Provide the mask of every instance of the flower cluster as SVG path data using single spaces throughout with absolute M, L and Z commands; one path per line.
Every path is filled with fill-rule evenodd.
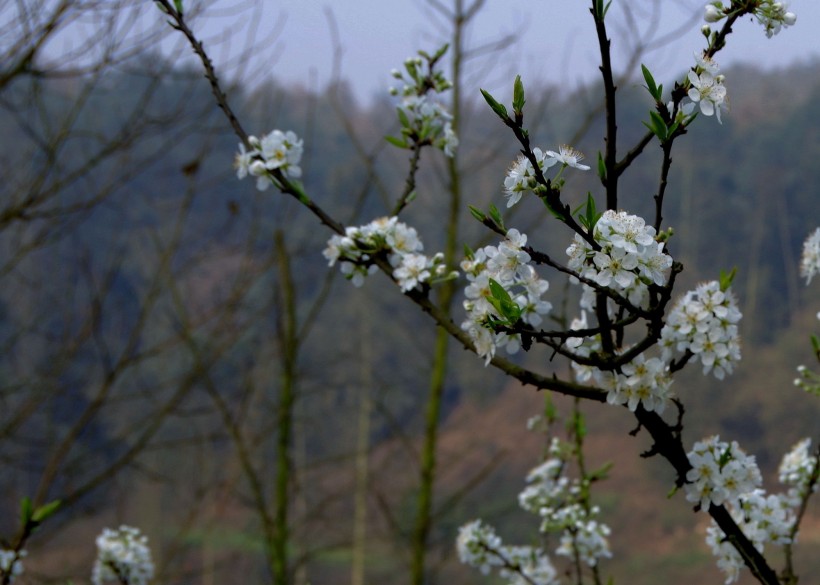
M 674 395 L 670 388 L 673 381 L 667 362 L 657 357 L 646 358 L 645 354 L 640 354 L 631 361 L 620 368 L 621 372 L 603 371 L 593 366 L 572 362 L 572 366 L 576 380 L 581 383 L 593 381 L 597 387 L 607 390 L 607 403 L 615 405 L 626 405 L 633 413 L 640 403 L 646 411 L 653 411 L 662 414 Z M 600 336 L 581 338 L 572 338 L 566 342 L 579 357 L 586 357 L 601 350 Z M 587 329 L 586 316 L 584 312 L 582 320 L 573 320 L 571 329 Z M 629 351 L 628 347 L 621 351 Z
M 737 306 L 737 302 L 731 290 L 722 290 L 717 280 L 699 285 L 694 291 L 688 291 L 673 307 L 662 331 L 660 343 L 667 359 L 673 355 L 689 352 L 703 364 L 703 373 L 707 374 L 711 371 L 721 381 L 727 373 L 732 373 L 734 364 L 740 360 L 740 344 L 737 324 L 742 316 Z
M 784 1 L 766 0 L 762 0 L 754 10 L 754 14 L 758 21 L 764 28 L 767 37 L 770 38 L 780 32 L 782 28 L 794 25 L 796 21 L 796 15 L 788 10 L 788 3 Z M 728 7 L 724 7 L 723 2 L 716 1 L 706 5 L 705 9 L 704 18 L 706 22 L 711 23 L 718 22 L 727 16 Z
M 452 88 L 451 82 L 445 78 L 441 72 L 432 69 L 429 63 L 418 57 L 406 59 L 405 64 L 406 74 L 396 69 L 391 72 L 392 76 L 403 83 L 402 88 L 390 87 L 390 95 L 400 95 L 399 116 L 405 136 L 411 137 L 419 143 L 431 144 L 443 151 L 446 156 L 453 157 L 459 142 L 452 125 L 452 117 L 445 107 L 430 95 L 431 89 L 436 95 Z
M 533 165 L 527 157 L 520 155 L 510 168 L 504 181 L 505 196 L 507 200 L 507 208 L 511 207 L 517 203 L 525 192 L 535 190 L 537 186 L 537 180 Z M 534 148 L 532 152 L 541 172 L 543 172 L 559 163 L 565 168 L 569 166 L 581 170 L 587 170 L 591 167 L 579 163 L 585 156 L 569 145 L 561 145 L 558 152 L 552 151 L 543 151 L 539 148 Z
M 237 170 L 237 176 L 240 180 L 249 175 L 257 177 L 257 188 L 263 192 L 272 184 L 270 171 L 279 170 L 285 178 L 300 178 L 301 172 L 300 163 L 303 151 L 303 142 L 291 131 L 283 132 L 279 130 L 275 130 L 261 138 L 250 136 L 248 140 L 251 147 L 251 151 L 246 151 L 244 143 L 239 145 L 239 152 L 236 156 L 234 165 Z
M 744 533 L 759 551 L 763 552 L 765 544 L 783 545 L 791 543 L 797 514 L 796 510 L 809 494 L 809 490 L 817 491 L 817 486 L 812 479 L 820 462 L 819 455 L 810 453 L 811 439 L 800 440 L 783 458 L 779 468 L 779 481 L 790 488 L 788 492 L 775 495 L 767 494 L 762 490 L 755 487 L 727 501 L 732 517 Z M 742 557 L 726 538 L 725 534 L 713 521 L 707 532 L 706 541 L 717 558 L 718 567 L 725 573 L 727 585 L 738 580 L 740 572 L 744 565 Z M 711 449 L 715 456 L 722 453 L 721 459 L 729 460 L 736 445 L 728 446 L 715 438 L 707 441 L 713 443 Z M 691 452 L 688 456 L 694 465 L 696 459 Z M 753 461 L 745 463 L 757 469 Z M 705 473 L 714 474 L 714 467 Z M 701 447 L 701 452 L 709 449 Z
M 491 568 L 498 568 L 501 576 L 509 581 L 510 585 L 557 585 L 559 581 L 556 572 L 549 559 L 542 550 L 527 546 L 504 546 L 492 527 L 476 519 L 460 528 L 456 544 L 460 562 L 479 569 L 483 574 L 488 574 Z
M 664 243 L 656 241 L 656 230 L 639 216 L 607 210 L 596 223 L 593 232 L 593 238 L 602 248 L 595 252 L 588 242 L 576 233 L 573 243 L 566 250 L 569 257 L 568 267 L 583 277 L 595 281 L 598 285 L 611 288 L 629 300 L 634 306 L 644 306 L 648 300 L 648 287 L 651 283 L 662 287 L 666 282 L 666 271 L 672 266 L 672 258 L 663 251 Z M 594 312 L 594 289 L 586 286 L 582 307 Z M 613 314 L 614 306 L 610 306 L 610 313 Z
M 806 438 L 796 443 L 793 447 L 783 458 L 778 470 L 779 481 L 785 485 L 791 486 L 798 498 L 806 497 L 810 489 L 813 493 L 818 491 L 818 483 L 811 481 L 820 463 L 820 455 L 811 453 L 811 438 Z
M 818 228 L 808 236 L 804 242 L 803 247 L 800 266 L 800 273 L 802 277 L 806 278 L 808 285 L 813 277 L 820 271 L 820 228 Z
M 608 539 L 610 528 L 594 519 L 600 511 L 596 506 L 588 507 L 581 504 L 581 485 L 577 479 L 571 480 L 563 474 L 565 463 L 560 443 L 557 439 L 553 439 L 550 448 L 550 457 L 527 475 L 528 484 L 518 497 L 519 505 L 525 510 L 542 517 L 541 531 L 561 533 L 560 544 L 556 550 L 556 554 L 573 558 L 577 557 L 590 566 L 595 566 L 600 558 L 611 558 Z
M 439 253 L 430 258 L 421 253 L 423 246 L 415 229 L 399 221 L 397 217 L 382 217 L 362 226 L 347 228 L 344 236 L 336 234 L 331 237 L 323 254 L 331 267 L 340 260 L 342 273 L 357 287 L 362 285 L 366 276 L 376 271 L 377 267 L 372 261 L 377 254 L 385 254 L 393 270 L 393 276 L 404 293 L 435 277 L 443 278 L 448 276 L 443 261 L 443 254 Z
M 464 307 L 468 318 L 462 323 L 462 329 L 468 332 L 474 343 L 478 354 L 485 358 L 485 363 L 489 363 L 499 347 L 506 346 L 508 353 L 515 353 L 521 344 L 518 335 L 509 335 L 503 332 L 495 333 L 491 320 L 503 318 L 494 302 L 495 298 L 492 289 L 493 282 L 503 288 L 520 310 L 520 320 L 534 327 L 541 324 L 543 317 L 551 311 L 552 305 L 540 297 L 550 288 L 548 281 L 541 279 L 530 264 L 531 257 L 524 249 L 528 237 L 515 229 L 507 231 L 506 239 L 497 246 L 487 246 L 477 251 L 460 264 L 470 282 L 465 289 Z
M 566 251 L 569 258 L 568 267 L 582 277 L 614 291 L 634 306 L 646 308 L 650 300 L 649 286 L 664 286 L 667 281 L 667 270 L 672 266 L 672 258 L 664 252 L 664 243 L 656 241 L 656 231 L 639 216 L 608 210 L 599 218 L 593 230 L 593 237 L 601 250 L 594 250 L 590 243 L 577 234 Z M 608 403 L 626 405 L 634 412 L 639 404 L 649 411 L 663 412 L 672 397 L 670 389 L 672 382 L 667 360 L 641 354 L 620 368 L 620 372 L 603 371 L 591 366 L 572 363 L 576 379 L 583 384 L 592 380 L 601 388 L 608 389 Z M 587 357 L 601 350 L 600 336 L 568 338 L 566 345 L 580 357 Z M 596 289 L 585 283 L 581 299 L 582 317 L 573 321 L 570 328 L 575 330 L 588 328 L 585 311 L 595 312 Z M 606 301 L 609 318 L 615 317 L 616 303 L 610 298 Z M 620 352 L 628 351 L 627 347 Z
M 138 529 L 123 525 L 116 530 L 104 529 L 96 541 L 98 552 L 92 575 L 92 581 L 94 585 L 100 585 L 109 581 L 131 585 L 145 585 L 153 578 L 154 568 L 150 551 L 147 545 L 147 538 Z
M 26 551 L 24 550 L 17 552 L 13 550 L 0 550 L 0 581 L 5 581 L 9 583 L 13 582 L 15 578 L 22 574 L 24 569 L 22 561 L 22 558 L 26 556 Z
M 732 508 L 731 515 L 742 531 L 761 553 L 767 543 L 778 545 L 791 543 L 790 532 L 796 518 L 787 498 L 777 495 L 766 495 L 763 490 L 755 490 L 742 496 L 739 506 Z M 707 530 L 706 542 L 717 559 L 717 564 L 726 576 L 725 584 L 736 582 L 744 565 L 742 557 L 713 520 Z
M 747 455 L 734 440 L 731 444 L 719 440 L 718 435 L 698 442 L 687 455 L 692 468 L 687 474 L 685 488 L 687 500 L 698 504 L 704 511 L 708 511 L 710 504 L 721 505 L 725 503 L 736 505 L 740 502 L 741 496 L 752 492 L 760 486 L 762 478 L 754 456 Z
M 670 389 L 673 379 L 669 371 L 668 364 L 660 358 L 655 357 L 647 359 L 644 354 L 640 354 L 630 362 L 621 367 L 621 373 L 596 371 L 592 374 L 599 386 L 608 390 L 607 403 L 617 405 L 625 405 L 634 413 L 639 403 L 646 410 L 662 414 L 674 395 Z
M 796 444 L 782 459 L 779 470 L 779 481 L 790 487 L 789 492 L 773 495 L 757 488 L 751 489 L 726 503 L 735 522 L 759 551 L 763 552 L 765 544 L 784 545 L 792 542 L 797 515 L 796 510 L 807 496 L 810 489 L 816 490 L 817 486 L 811 482 L 818 465 L 818 455 L 810 455 L 811 439 L 804 439 Z M 725 573 L 727 585 L 738 580 L 740 572 L 744 565 L 743 559 L 714 521 L 707 531 L 706 541 L 717 558 L 718 567 Z M 728 453 L 732 448 L 723 443 L 715 447 L 716 452 Z M 694 458 L 690 452 L 690 461 Z M 725 460 L 730 455 L 723 455 Z

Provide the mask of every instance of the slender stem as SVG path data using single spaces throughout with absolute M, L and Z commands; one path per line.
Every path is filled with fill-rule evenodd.
M 604 162 L 607 170 L 603 182 L 606 192 L 606 209 L 616 210 L 618 206 L 618 185 L 619 173 L 615 172 L 617 164 L 617 130 L 615 93 L 617 89 L 614 82 L 611 60 L 610 41 L 607 37 L 606 27 L 603 14 L 598 14 L 595 0 L 593 0 L 591 11 L 594 20 L 601 58 L 600 70 L 602 74 L 604 87 L 606 127 Z
M 418 144 L 411 145 L 412 154 L 410 158 L 410 166 L 406 180 L 404 191 L 391 212 L 391 216 L 397 216 L 410 201 L 416 187 L 416 175 L 418 170 L 422 145 Z
M 292 439 L 293 415 L 296 397 L 297 365 L 299 343 L 297 335 L 296 297 L 289 257 L 282 229 L 275 231 L 274 240 L 279 275 L 281 296 L 281 320 L 277 327 L 280 347 L 281 374 L 280 395 L 276 416 L 277 424 L 276 483 L 274 498 L 274 535 L 272 567 L 274 585 L 288 585 L 288 563 L 287 552 L 289 537 L 288 514 L 289 493 L 292 471 L 292 463 L 290 450 Z
M 661 147 L 663 152 L 663 157 L 660 181 L 658 191 L 654 198 L 656 206 L 656 210 L 654 227 L 657 233 L 660 229 L 663 219 L 662 210 L 664 198 L 668 182 L 668 176 L 672 161 L 671 152 L 673 141 L 670 140 L 663 143 Z

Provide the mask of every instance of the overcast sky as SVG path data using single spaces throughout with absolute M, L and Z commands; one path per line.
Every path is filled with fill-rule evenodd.
M 257 42 L 265 41 L 255 61 L 264 65 L 254 73 L 254 80 L 268 75 L 281 83 L 323 88 L 333 75 L 333 36 L 327 13 L 330 6 L 338 29 L 338 40 L 343 49 L 341 75 L 352 83 L 358 98 L 367 99 L 384 90 L 391 82 L 389 71 L 420 48 L 431 51 L 446 40 L 446 29 L 426 0 L 273 0 L 214 0 L 208 4 L 207 17 L 197 22 L 201 33 L 211 37 L 229 29 L 250 37 L 253 24 Z M 486 45 L 512 33 L 520 38 L 500 59 L 474 62 L 485 70 L 468 84 L 504 92 L 517 72 L 522 74 L 526 85 L 535 86 L 549 82 L 571 88 L 597 76 L 597 47 L 587 0 L 489 0 L 470 25 L 468 43 L 471 48 Z M 700 33 L 704 1 L 685 0 L 614 0 L 608 19 L 616 62 L 624 63 L 638 35 L 647 42 L 662 45 L 645 54 L 641 60 L 655 72 L 659 80 L 668 83 L 693 62 L 693 53 L 705 45 Z M 788 7 L 797 14 L 797 24 L 769 40 L 758 23 L 742 20 L 717 60 L 725 68 L 735 62 L 748 62 L 771 68 L 820 58 L 820 0 L 793 0 Z M 630 6 L 641 34 L 627 31 L 624 6 Z M 239 47 L 235 34 L 230 52 L 212 42 L 217 63 Z M 673 34 L 680 26 L 689 31 L 682 36 Z M 439 0 L 441 4 L 450 5 L 454 0 Z M 662 42 L 669 34 L 673 40 Z

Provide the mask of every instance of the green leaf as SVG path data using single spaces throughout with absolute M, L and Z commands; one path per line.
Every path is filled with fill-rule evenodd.
M 580 213 L 582 209 L 584 209 L 587 204 L 588 203 L 581 203 L 580 205 L 573 210 L 572 209 L 572 214 L 573 216 L 577 216 L 580 218 L 582 217 L 581 213 Z
M 417 68 L 416 62 L 411 59 L 405 62 L 405 67 L 408 73 L 413 80 L 417 82 L 419 81 L 419 76 Z
M 644 79 L 646 83 L 645 87 L 653 98 L 656 100 L 660 99 L 657 85 L 651 73 L 647 67 L 642 64 L 641 67 Z
M 603 21 L 610 7 L 612 0 L 610 0 L 604 5 L 604 0 L 595 0 L 595 14 L 598 18 L 598 19 Z
M 547 196 L 541 196 L 540 198 L 552 216 L 561 221 L 564 221 L 565 219 L 562 213 L 555 209 L 553 207 L 548 200 Z
M 492 203 L 489 208 L 489 213 L 491 218 L 499 227 L 504 228 L 504 224 L 503 219 L 500 212 L 497 207 Z
M 737 272 L 737 267 L 733 267 L 733 269 L 728 273 L 722 270 L 721 269 L 719 282 L 721 292 L 725 292 L 730 287 L 735 276 Z
M 668 129 L 664 120 L 657 111 L 650 111 L 650 117 L 652 124 L 655 133 L 661 141 L 665 141 L 668 135 Z
M 477 220 L 482 223 L 487 219 L 487 216 L 479 209 L 469 204 L 468 208 L 472 216 Z
M 389 143 L 400 148 L 406 149 L 408 146 L 405 140 L 395 137 L 388 135 L 384 137 Z
M 174 5 L 177 12 L 181 15 L 183 14 L 183 0 L 174 0 Z
M 603 157 L 602 153 L 598 150 L 598 173 L 599 177 L 602 181 L 606 180 L 607 173 L 606 164 Z
M 41 523 L 56 512 L 59 508 L 61 504 L 61 500 L 55 500 L 37 508 L 33 513 L 31 517 L 31 520 L 36 523 Z
M 815 335 L 811 335 L 811 341 L 814 353 L 818 361 L 820 361 L 820 339 Z
M 506 108 L 495 100 L 490 93 L 485 90 L 481 89 L 481 93 L 488 104 L 495 113 L 504 120 L 508 120 L 508 114 Z
M 31 500 L 27 497 L 23 497 L 20 504 L 21 508 L 21 521 L 23 525 L 27 525 L 31 519 L 33 513 L 33 509 Z
M 668 130 L 665 123 L 658 113 L 654 111 L 650 111 L 650 122 L 648 123 L 642 120 L 642 124 L 645 126 L 662 142 L 666 141 L 668 134 Z
M 678 129 L 680 125 L 680 121 L 676 120 L 669 128 L 667 134 L 667 136 L 673 136 Z
M 488 300 L 502 316 L 506 318 L 511 325 L 519 320 L 521 313 L 521 308 L 515 303 L 510 295 L 505 288 L 493 279 L 489 279 L 489 285 L 491 296 Z
M 521 76 L 517 75 L 515 79 L 514 85 L 513 98 L 513 107 L 515 114 L 521 114 L 525 103 L 524 90 L 523 84 L 521 80 Z
M 437 60 L 441 58 L 447 51 L 449 47 L 449 43 L 445 44 L 437 51 L 433 57 L 433 60 Z
M 613 462 L 607 462 L 599 468 L 594 470 L 588 474 L 588 479 L 591 481 L 597 481 L 605 479 L 608 477 L 609 473 L 613 466 Z
M 409 119 L 406 113 L 403 108 L 398 107 L 397 112 L 398 118 L 402 127 L 405 128 L 410 128 L 411 124 Z
M 464 257 L 469 260 L 472 260 L 474 257 L 474 252 L 467 244 L 463 244 Z
M 602 214 L 597 211 L 595 200 L 590 191 L 587 196 L 586 207 L 584 215 L 579 218 L 579 220 L 589 233 L 591 233 Z

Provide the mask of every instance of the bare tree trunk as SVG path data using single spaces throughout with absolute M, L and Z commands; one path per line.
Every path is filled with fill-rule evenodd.
M 357 440 L 355 464 L 355 487 L 352 564 L 351 573 L 351 585 L 365 585 L 365 564 L 368 484 L 369 480 L 370 420 L 372 408 L 371 391 L 373 383 L 372 368 L 372 336 L 367 305 L 360 303 L 359 317 L 361 348 L 358 421 L 357 426 Z

